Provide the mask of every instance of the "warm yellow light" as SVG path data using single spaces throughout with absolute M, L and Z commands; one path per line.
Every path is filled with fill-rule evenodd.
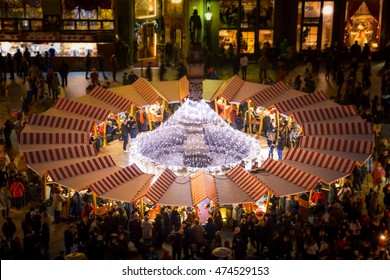
M 323 10 L 323 14 L 326 15 L 331 15 L 333 12 L 333 7 L 328 5 L 326 6 L 324 6 Z
M 183 1 L 181 0 L 172 0 L 170 1 L 174 4 L 179 4 Z

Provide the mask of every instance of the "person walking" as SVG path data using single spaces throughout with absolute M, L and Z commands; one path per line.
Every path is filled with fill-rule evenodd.
M 98 58 L 98 71 L 99 73 L 102 72 L 103 76 L 104 79 L 108 79 L 106 75 L 105 76 L 104 67 L 104 58 L 103 56 L 99 54 L 97 58 Z
M 16 209 L 19 211 L 22 206 L 22 201 L 25 190 L 25 189 L 24 185 L 20 182 L 20 178 L 17 176 L 16 175 L 15 179 L 10 188 L 10 191 L 12 195 Z
M 55 193 L 53 197 L 53 207 L 54 213 L 55 223 L 60 223 L 61 221 L 61 214 L 64 201 L 65 203 L 65 198 L 63 197 L 61 193 L 61 189 L 56 189 Z
M 260 69 L 259 74 L 259 80 L 262 80 L 262 78 L 265 80 L 267 77 L 266 73 L 268 64 L 268 60 L 266 56 L 262 54 L 258 61 L 259 69 Z M 263 74 L 264 74 L 264 78 L 263 78 Z
M 130 143 L 134 141 L 137 136 L 138 132 L 138 126 L 136 120 L 131 115 L 129 122 L 128 120 L 129 126 Z
M 85 61 L 85 67 L 86 71 L 85 78 L 88 79 L 89 79 L 88 74 L 91 68 L 91 62 L 92 64 L 90 51 L 88 51 Z
M 130 129 L 130 125 L 129 121 L 127 121 L 123 123 L 121 127 L 121 137 L 123 141 L 123 150 L 124 152 L 128 152 L 129 135 Z
M 116 75 L 118 70 L 119 64 L 118 66 L 118 62 L 116 58 L 116 55 L 112 55 L 111 58 L 111 67 L 113 79 L 114 82 L 116 82 Z
M 51 87 L 52 97 L 53 100 L 57 100 L 57 98 L 59 94 L 59 88 L 60 84 L 57 73 L 54 73 L 54 74 L 50 87 Z
M 247 70 L 248 65 L 249 61 L 249 60 L 246 54 L 245 55 L 244 53 L 240 59 L 240 65 L 242 73 L 242 77 L 245 81 L 246 80 Z
M 9 190 L 5 187 L 2 187 L 0 190 L 0 204 L 3 218 L 8 218 L 9 216 L 9 210 L 11 207 L 11 203 L 12 195 Z
M 68 82 L 68 78 L 69 68 L 70 68 L 68 64 L 64 61 L 66 60 L 62 60 L 62 62 L 60 66 L 60 70 L 59 71 L 61 79 L 61 86 L 63 87 L 67 86 Z

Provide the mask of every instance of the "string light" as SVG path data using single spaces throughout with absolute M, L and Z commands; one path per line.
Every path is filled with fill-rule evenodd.
M 201 168 L 205 168 L 214 173 L 225 172 L 243 161 L 247 161 L 257 158 L 260 153 L 260 148 L 257 140 L 231 127 L 203 100 L 195 101 L 188 98 L 183 104 L 170 118 L 157 129 L 139 136 L 135 142 L 131 147 L 131 154 L 132 160 L 147 171 L 156 170 L 153 173 L 159 172 L 166 168 L 181 174 L 195 172 Z

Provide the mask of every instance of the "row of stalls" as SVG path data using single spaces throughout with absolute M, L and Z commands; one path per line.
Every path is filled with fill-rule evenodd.
M 200 204 L 226 205 L 258 202 L 266 195 L 268 202 L 272 194 L 277 197 L 310 192 L 320 182 L 331 184 L 351 174 L 356 165 L 363 165 L 371 155 L 373 146 L 373 136 L 372 125 L 360 118 L 355 107 L 340 105 L 328 99 L 322 91 L 310 94 L 290 89 L 286 84 L 280 83 L 270 86 L 244 81 L 236 76 L 226 81 L 203 80 L 203 98 L 215 104 L 217 110 L 219 99 L 224 105 L 221 115 L 225 117 L 229 115 L 225 112 L 245 102 L 252 106 L 273 110 L 275 119 L 283 117 L 300 125 L 301 137 L 299 148 L 291 148 L 286 151 L 284 159 L 279 161 L 270 158 L 263 162 L 259 173 L 252 173 L 238 165 L 223 175 L 214 175 L 205 170 L 200 170 L 190 176 L 180 176 L 167 169 L 156 175 L 144 173 L 136 164 L 118 165 L 109 154 L 100 156 L 89 140 L 99 124 L 104 126 L 109 115 L 129 112 L 133 116 L 137 107 L 147 108 L 159 100 L 166 109 L 170 103 L 178 103 L 189 94 L 189 82 L 186 77 L 178 81 L 157 82 L 151 83 L 141 78 L 131 85 L 109 89 L 96 87 L 84 96 L 73 100 L 59 99 L 53 108 L 39 115 L 32 115 L 20 134 L 19 144 L 28 166 L 44 178 L 75 191 L 92 190 L 95 206 L 97 196 L 109 199 L 130 202 L 138 201 L 142 205 L 146 200 L 158 205 L 190 206 L 200 210 Z M 155 120 L 150 114 L 149 121 Z M 106 209 L 96 213 L 105 213 Z

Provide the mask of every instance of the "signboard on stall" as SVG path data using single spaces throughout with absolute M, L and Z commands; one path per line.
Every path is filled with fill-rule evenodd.
M 61 38 L 60 41 L 63 42 L 95 42 L 96 40 L 96 35 L 94 34 L 77 34 L 71 33 L 73 34 L 61 34 Z
M 0 41 L 16 41 L 39 42 L 96 42 L 96 34 L 61 34 L 57 32 L 32 32 L 14 33 L 10 33 L 0 32 Z

